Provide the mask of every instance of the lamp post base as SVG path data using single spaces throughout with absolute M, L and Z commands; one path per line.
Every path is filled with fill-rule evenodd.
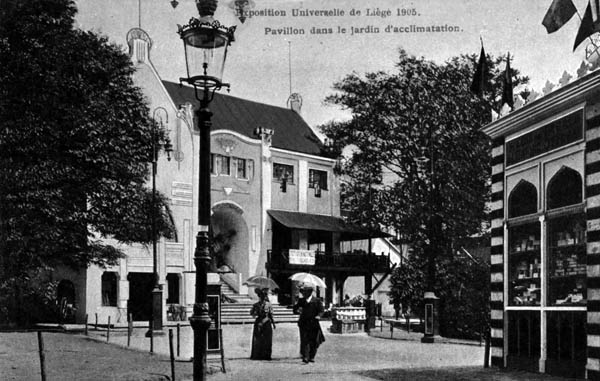
M 424 298 L 425 310 L 424 335 L 421 339 L 421 343 L 434 343 L 434 336 L 439 334 L 439 321 L 438 317 L 439 311 L 439 298 L 435 296 L 434 292 L 429 291 L 425 293 Z
M 163 331 L 162 310 L 162 306 L 163 298 L 161 286 L 157 285 L 152 291 L 152 325 L 149 330 L 146 334 L 146 337 L 150 337 L 150 334 L 157 336 L 163 335 L 166 333 Z

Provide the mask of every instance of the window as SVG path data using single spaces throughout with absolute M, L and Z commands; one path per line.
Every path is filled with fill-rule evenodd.
M 117 283 L 118 277 L 116 272 L 104 272 L 101 278 L 101 282 L 102 306 L 117 306 Z
M 506 143 L 506 165 L 509 166 L 528 159 L 578 140 L 583 137 L 583 126 L 585 118 L 583 108 L 549 123 L 544 126 L 523 135 Z
M 586 219 L 584 214 L 573 214 L 548 220 L 549 255 L 548 260 L 548 304 L 557 306 L 580 305 L 585 305 L 587 293 L 586 288 L 586 273 L 587 269 L 586 262 Z
M 211 160 L 210 164 L 211 166 L 210 170 L 211 174 L 216 175 L 220 175 L 231 176 L 231 158 L 227 156 L 216 154 L 211 154 Z
M 248 178 L 247 174 L 246 159 L 238 158 L 236 158 L 237 172 L 236 178 L 241 179 L 246 179 Z
M 217 155 L 211 153 L 210 162 L 210 173 L 214 175 L 218 174 L 217 173 L 216 168 L 216 159 Z
M 508 216 L 509 218 L 536 213 L 537 211 L 537 190 L 534 185 L 526 181 L 520 181 L 510 194 L 508 201 Z
M 563 166 L 548 183 L 547 198 L 547 209 L 553 209 L 570 205 L 578 204 L 582 202 L 582 179 L 578 172 L 572 169 Z
M 509 254 L 508 258 L 509 270 L 508 276 L 509 286 L 509 305 L 524 306 L 539 305 L 541 296 L 540 283 L 542 266 L 541 265 L 540 250 L 541 248 L 540 225 L 536 222 L 526 224 L 512 227 L 509 230 Z
M 327 172 L 325 171 L 310 169 L 309 172 L 309 188 L 319 188 L 322 190 L 326 190 L 328 189 L 327 180 Z
M 168 295 L 166 303 L 169 304 L 179 304 L 179 278 L 178 274 L 174 273 L 169 273 L 166 277 L 168 291 Z
M 287 184 L 294 184 L 294 167 L 291 165 L 277 163 L 273 163 L 273 179 L 280 182 L 285 178 Z

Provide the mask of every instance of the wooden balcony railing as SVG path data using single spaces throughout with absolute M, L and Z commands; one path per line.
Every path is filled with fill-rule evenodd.
M 304 268 L 308 269 L 311 268 L 316 270 L 321 269 L 353 269 L 361 271 L 381 272 L 385 272 L 390 269 L 391 263 L 389 255 L 377 255 L 373 253 L 368 253 L 364 251 L 358 251 L 343 253 L 334 253 L 318 251 L 315 252 L 315 265 L 298 265 L 289 263 L 289 250 L 283 250 L 277 251 L 271 250 L 267 250 L 267 267 L 271 270 L 275 270 Z

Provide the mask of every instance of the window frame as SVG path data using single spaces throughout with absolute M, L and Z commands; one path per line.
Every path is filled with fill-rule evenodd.
M 236 157 L 235 156 L 236 170 L 236 178 L 238 179 L 247 180 L 249 179 L 247 166 L 248 160 L 244 158 Z M 243 162 L 243 165 L 241 167 L 243 171 L 243 176 L 240 176 L 240 162 Z
M 314 189 L 315 187 L 315 182 L 313 179 L 314 174 L 318 174 L 319 176 L 319 184 L 320 190 L 324 190 L 327 191 L 328 189 L 328 171 L 324 170 L 316 169 L 309 169 L 309 176 L 308 187 Z
M 231 176 L 232 169 L 231 156 L 219 154 L 211 153 L 210 166 L 210 171 L 211 175 L 216 176 Z M 228 171 L 226 173 L 220 172 L 223 167 L 223 160 L 226 159 L 228 164 L 227 167 Z
M 286 168 L 291 170 L 291 174 L 287 179 L 286 184 L 289 185 L 294 185 L 294 165 L 290 164 L 281 163 L 277 162 L 273 162 L 273 168 L 272 166 L 273 171 L 272 176 L 273 182 L 281 183 L 283 175 L 278 177 L 276 175 L 276 166 L 286 167 Z

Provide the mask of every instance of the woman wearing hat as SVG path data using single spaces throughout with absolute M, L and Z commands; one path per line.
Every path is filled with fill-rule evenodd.
M 268 289 L 264 289 L 256 288 L 255 291 L 259 298 L 258 302 L 254 304 L 250 312 L 252 316 L 256 318 L 254 325 L 253 331 L 251 355 L 251 359 L 260 360 L 271 360 L 273 327 L 275 329 L 275 324 L 273 318 L 273 310 L 268 298 Z
M 298 324 L 300 332 L 300 351 L 303 363 L 314 362 L 318 347 L 325 339 L 320 326 L 320 318 L 324 311 L 323 305 L 320 299 L 313 296 L 313 289 L 311 285 L 304 285 L 300 287 L 301 298 L 297 302 L 294 307 L 294 312 L 300 314 Z

